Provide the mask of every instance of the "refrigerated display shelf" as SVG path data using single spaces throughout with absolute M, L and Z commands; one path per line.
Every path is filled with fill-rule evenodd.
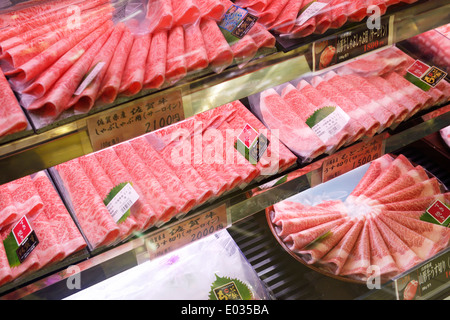
M 254 60 L 244 68 L 232 67 L 219 74 L 207 74 L 186 82 L 181 82 L 173 87 L 161 91 L 166 92 L 181 90 L 183 98 L 185 116 L 189 117 L 202 112 L 251 95 L 272 87 L 297 78 L 311 71 L 310 62 L 307 58 L 313 42 L 326 35 L 317 38 L 304 39 L 293 49 L 286 52 L 279 51 Z M 113 106 L 93 114 L 78 116 L 71 121 L 52 125 L 40 130 L 35 134 L 28 136 L 0 145 L 0 167 L 5 168 L 0 176 L 0 183 L 4 183 L 42 170 L 84 155 L 94 151 L 91 142 L 87 128 L 87 120 L 114 110 L 122 110 L 131 103 L 137 103 L 153 95 L 143 96 L 142 92 L 134 97 L 120 101 L 120 105 Z M 412 5 L 402 7 L 390 13 L 394 17 L 393 44 L 444 24 L 450 22 L 450 4 L 444 0 L 420 1 Z M 341 33 L 347 30 L 334 30 L 331 34 Z
M 269 228 L 264 211 L 243 220 L 229 228 L 230 233 L 258 275 L 277 300 L 312 300 L 323 299 L 327 300 L 354 299 L 396 299 L 395 293 L 392 288 L 392 282 L 387 283 L 377 290 L 372 290 L 364 285 L 340 281 L 317 272 L 298 262 L 283 249 L 275 239 Z M 437 177 L 446 187 L 450 186 L 450 173 L 448 169 L 448 163 L 442 162 L 450 153 L 444 154 L 433 152 L 433 147 L 427 144 L 423 139 L 399 150 L 395 154 L 402 154 L 415 163 L 422 166 Z M 442 292 L 449 285 L 448 281 L 434 291 L 428 299 L 439 299 L 448 295 L 448 291 Z
M 254 254 L 254 261 L 261 267 L 272 260 L 265 256 L 274 250 L 278 251 L 278 245 L 273 237 L 261 240 L 255 239 L 251 240 L 253 233 L 247 230 L 240 224 L 253 219 L 260 219 L 265 208 L 310 188 L 322 183 L 322 164 L 329 157 L 325 157 L 307 166 L 294 169 L 285 173 L 294 177 L 281 184 L 257 193 L 253 193 L 256 187 L 280 179 L 282 175 L 262 181 L 255 185 L 251 185 L 241 191 L 237 191 L 212 203 L 202 206 L 185 217 L 188 218 L 206 211 L 215 209 L 226 203 L 230 229 L 249 241 L 248 249 L 250 253 Z M 100 274 L 104 277 L 109 277 L 149 259 L 146 241 L 160 230 L 152 230 L 139 237 L 111 248 L 94 251 L 75 264 L 83 279 L 89 279 Z M 39 274 L 40 278 L 26 278 L 0 288 L 0 295 L 4 299 L 31 298 L 44 299 L 49 296 L 54 297 L 53 291 L 67 295 L 73 293 L 67 290 L 66 282 L 72 276 L 66 264 L 57 269 L 44 270 Z M 405 146 L 411 145 L 444 127 L 450 123 L 450 111 L 448 107 L 444 106 L 445 113 L 425 121 L 423 119 L 435 114 L 434 110 L 424 115 L 419 114 L 413 119 L 415 123 L 411 128 L 404 129 L 399 132 L 392 131 L 384 141 L 385 153 L 404 152 Z M 412 161 L 422 164 L 442 180 L 446 186 L 450 184 L 448 173 L 445 166 L 431 167 L 432 162 L 427 159 L 425 163 L 420 158 L 432 152 L 416 151 L 405 155 L 412 154 Z M 288 284 L 278 284 L 277 289 L 289 295 L 290 289 L 284 287 Z M 270 279 L 278 277 L 267 269 L 265 275 Z M 266 223 L 259 220 L 258 226 L 264 226 L 268 230 Z M 288 253 L 284 252 L 279 254 L 284 257 L 289 261 Z M 171 222 L 167 227 L 176 226 L 178 221 Z M 279 273 L 283 266 L 275 268 Z M 308 288 L 303 288 L 298 292 L 302 292 Z M 289 297 L 283 295 L 283 299 Z M 48 287 L 50 282 L 52 288 Z

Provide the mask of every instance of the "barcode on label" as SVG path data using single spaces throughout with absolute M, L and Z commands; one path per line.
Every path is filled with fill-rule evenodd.
M 139 198 L 139 196 L 130 183 L 128 183 L 122 188 L 112 200 L 108 203 L 107 208 L 116 223 L 121 219 L 124 215 L 136 202 Z

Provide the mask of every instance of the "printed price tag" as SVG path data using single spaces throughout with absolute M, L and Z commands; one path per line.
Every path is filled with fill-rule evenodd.
M 88 119 L 87 124 L 89 135 L 93 149 L 97 151 L 119 143 L 181 121 L 185 119 L 184 109 L 181 91 L 178 90 L 170 92 L 152 95 L 128 103 L 123 107 Z
M 228 42 L 231 43 L 239 39 L 242 39 L 250 30 L 255 24 L 258 19 L 257 17 L 249 13 L 247 10 L 235 5 L 231 5 L 230 7 L 223 16 L 221 20 L 218 24 L 225 36 Z
M 329 139 L 330 139 L 340 132 L 347 124 L 351 118 L 339 107 L 335 106 L 331 106 L 322 108 L 314 112 L 314 114 L 309 117 L 306 123 L 316 134 L 324 143 L 327 143 Z
M 111 191 L 115 194 L 113 197 L 106 205 L 106 206 L 112 217 L 115 222 L 117 223 L 122 220 L 124 216 L 130 209 L 139 199 L 139 196 L 135 190 L 130 183 L 126 183 L 126 184 L 118 188 L 119 191 L 115 190 Z
M 419 60 L 416 60 L 408 69 L 405 78 L 409 81 L 414 84 L 418 87 L 425 91 L 429 91 L 431 88 L 436 87 L 438 83 L 444 79 L 447 75 L 447 73 L 434 66 L 430 66 L 426 64 Z
M 300 14 L 296 20 L 295 24 L 298 25 L 302 25 L 310 19 L 315 16 L 323 9 L 329 4 L 327 3 L 326 3 L 314 1 L 301 10 Z
M 17 223 L 13 228 L 12 231 L 13 234 L 18 246 L 22 245 L 25 240 L 26 240 L 33 230 L 26 216 L 23 216 Z
M 314 72 L 328 68 L 390 45 L 393 43 L 394 30 L 393 26 L 394 20 L 394 16 L 382 18 L 379 28 L 371 27 L 364 24 L 325 39 L 315 42 L 312 47 L 312 68 Z
M 401 277 L 394 280 L 394 292 L 397 300 L 424 300 L 424 297 L 431 296 L 436 292 L 440 292 L 443 288 L 447 287 L 450 280 L 450 250 L 447 250 L 437 255 L 430 259 L 425 263 L 404 273 Z
M 151 235 L 146 242 L 150 257 L 153 258 L 164 255 L 197 240 L 199 240 L 212 234 L 228 227 L 229 223 L 225 204 L 212 210 L 208 210 L 200 213 L 169 226 L 162 228 L 162 230 Z
M 367 142 L 363 142 L 350 147 L 329 157 L 324 160 L 322 168 L 322 182 L 326 182 L 332 179 L 363 165 L 380 157 L 384 154 L 384 145 L 385 135 L 380 135 Z
M 36 247 L 39 243 L 39 241 L 34 230 L 25 215 L 14 226 L 11 230 L 10 234 L 6 237 L 3 243 L 8 261 L 11 267 L 16 267 L 23 263 L 26 259 Z
M 426 211 L 421 217 L 421 221 L 422 220 L 437 224 L 444 226 L 450 226 L 450 209 L 446 204 L 439 200 L 436 200 Z

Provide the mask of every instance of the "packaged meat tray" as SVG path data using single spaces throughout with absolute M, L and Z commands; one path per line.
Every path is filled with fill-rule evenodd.
M 403 155 L 394 156 L 387 154 L 367 164 L 330 181 L 282 201 L 267 209 L 266 216 L 273 234 L 283 248 L 299 261 L 319 272 L 344 281 L 359 283 L 364 283 L 370 278 L 376 277 L 385 282 L 426 261 L 448 247 L 450 239 L 449 216 L 435 212 L 438 206 L 449 212 L 450 194 L 447 188 L 436 178 L 419 165 L 415 165 Z
M 296 164 L 296 157 L 250 113 L 240 101 L 231 103 L 197 115 L 189 119 L 120 144 L 70 161 L 56 166 L 50 169 L 71 211 L 89 243 L 91 249 L 102 248 L 116 244 L 153 227 L 159 227 L 177 217 L 184 216 L 192 210 L 229 193 L 243 188 L 252 183 L 284 171 Z M 250 142 L 248 149 L 245 145 Z
M 24 112 L 20 106 L 14 93 L 10 87 L 2 71 L 0 69 L 0 144 L 11 140 L 18 137 L 22 137 L 32 132 L 32 128 Z
M 65 300 L 226 300 L 271 300 L 271 295 L 264 284 L 258 277 L 255 271 L 246 259 L 228 232 L 223 230 L 154 260 L 146 261 L 138 266 L 128 270 L 72 295 L 65 298 Z
M 175 0 L 132 0 L 128 1 L 102 0 L 91 1 L 81 0 L 33 2 L 28 6 L 13 7 L 0 11 L 0 66 L 37 129 L 110 107 L 173 85 L 180 81 L 194 77 L 201 73 L 218 73 L 235 63 L 243 64 L 256 57 L 260 50 L 275 47 L 275 37 L 263 27 L 257 23 L 238 38 L 227 38 L 219 24 L 231 2 Z
M 406 79 L 407 70 L 416 60 L 394 46 L 358 58 L 333 68 L 305 75 L 300 78 L 249 97 L 250 109 L 271 130 L 278 130 L 280 139 L 303 163 L 307 163 L 324 154 L 330 154 L 341 148 L 352 144 L 365 138 L 370 138 L 409 119 L 420 112 L 445 103 L 450 99 L 450 84 L 444 79 L 437 85 L 426 92 Z
M 11 283 L 17 283 L 48 267 L 61 263 L 70 256 L 84 249 L 88 245 L 77 227 L 45 170 L 37 173 L 8 183 L 0 186 L 0 232 L 2 239 L 0 243 L 0 285 L 5 285 Z
M 436 66 L 448 73 L 450 72 L 450 58 L 448 54 L 450 47 L 450 24 L 448 24 L 443 26 L 426 32 L 411 38 L 405 41 L 409 44 L 408 48 L 412 47 L 411 50 L 419 57 L 431 62 Z
M 308 0 L 237 0 L 236 4 L 248 9 L 252 13 L 259 18 L 259 22 L 265 26 L 266 28 L 283 37 L 296 38 L 302 38 L 314 34 L 322 34 L 331 29 L 339 29 L 347 23 L 355 22 L 359 22 L 376 12 L 382 16 L 385 14 L 389 7 L 410 4 L 418 1 L 416 0 L 399 0 L 387 1 L 381 0 L 359 1 L 337 0 L 322 0 L 318 1 Z

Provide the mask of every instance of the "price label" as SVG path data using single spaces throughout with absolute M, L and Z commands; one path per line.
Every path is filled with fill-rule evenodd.
M 350 60 L 371 52 L 393 44 L 394 30 L 393 26 L 394 22 L 394 16 L 389 17 L 382 17 L 379 28 L 372 27 L 364 24 L 351 29 L 316 42 L 312 45 L 312 68 L 314 72 L 328 68 Z
M 151 235 L 146 242 L 150 258 L 161 256 L 180 248 L 192 242 L 199 240 L 225 228 L 229 226 L 228 218 L 225 204 L 212 210 L 208 210 L 200 213 L 169 226 Z
M 450 227 L 450 209 L 448 205 L 439 200 L 436 200 L 426 211 L 421 217 L 420 219 L 428 222 L 438 224 L 444 226 Z
M 331 156 L 324 160 L 322 168 L 322 182 L 326 182 L 343 174 L 363 165 L 380 157 L 384 154 L 384 147 L 385 135 L 380 135 L 367 142 L 363 142 L 348 148 Z
M 127 103 L 123 108 L 116 109 L 88 119 L 87 124 L 89 135 L 93 149 L 97 151 L 164 127 L 175 123 L 185 119 L 184 109 L 181 91 L 177 90 L 153 95 Z
M 426 64 L 419 60 L 416 60 L 408 69 L 405 78 L 409 81 L 414 84 L 418 87 L 425 91 L 429 91 L 431 88 L 436 87 L 438 83 L 444 79 L 447 75 L 447 73 L 434 66 L 430 66 Z

